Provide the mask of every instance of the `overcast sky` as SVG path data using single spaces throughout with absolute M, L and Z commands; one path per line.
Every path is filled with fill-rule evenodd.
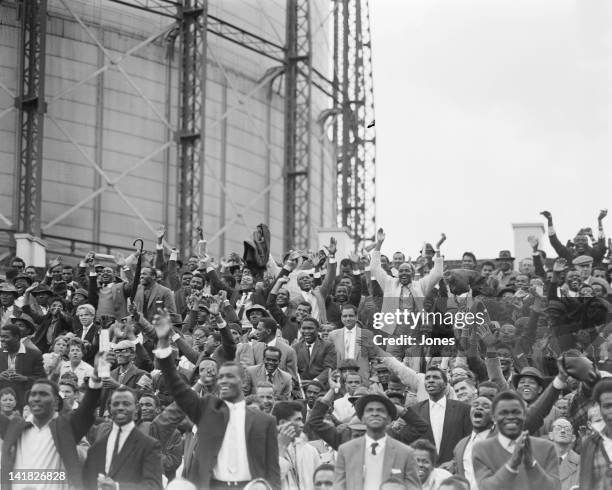
M 464 250 L 471 250 L 480 258 L 497 256 L 499 249 L 513 249 L 511 222 L 545 222 L 539 214 L 544 208 L 552 211 L 561 240 L 568 240 L 582 226 L 596 227 L 596 217 L 600 208 L 610 208 L 606 231 L 612 236 L 612 133 L 610 128 L 612 79 L 612 1 L 597 0 L 370 0 L 373 50 L 377 146 L 377 222 L 387 231 L 386 253 L 401 250 L 415 258 L 424 239 L 434 244 L 442 231 L 446 232 L 445 256 L 457 259 Z

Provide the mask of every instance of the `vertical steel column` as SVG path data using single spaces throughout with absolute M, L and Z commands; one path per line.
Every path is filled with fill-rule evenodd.
M 336 0 L 334 16 L 334 92 L 336 105 L 341 112 L 341 117 L 334 122 L 334 135 L 337 153 L 338 197 L 337 201 L 340 212 L 340 225 L 348 228 L 356 247 L 361 240 L 373 238 L 375 223 L 375 203 L 374 199 L 375 183 L 375 141 L 374 130 L 366 127 L 374 118 L 372 67 L 368 4 L 367 0 Z
M 208 0 L 185 0 L 181 13 L 180 28 L 180 47 L 181 57 L 179 119 L 180 123 L 178 137 L 179 192 L 178 205 L 178 237 L 179 250 L 186 256 L 192 252 L 197 227 L 202 216 L 203 202 L 203 177 L 205 136 L 204 132 L 205 122 L 206 54 L 207 45 L 206 41 Z
M 311 98 L 312 86 L 310 0 L 287 0 L 286 29 L 285 149 L 285 250 L 308 248 L 310 235 L 309 186 L 311 135 Z
M 15 100 L 15 106 L 19 112 L 18 118 L 16 162 L 18 183 L 15 199 L 16 230 L 40 237 L 41 221 L 42 174 L 42 156 L 44 115 L 46 111 L 46 104 L 44 99 L 47 8 L 47 0 L 22 0 L 20 7 L 21 11 L 20 64 L 18 94 Z

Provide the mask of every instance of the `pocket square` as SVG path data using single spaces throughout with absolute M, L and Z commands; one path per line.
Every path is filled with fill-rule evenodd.
M 391 474 L 394 475 L 401 474 L 403 470 L 399 469 L 392 468 L 391 470 Z

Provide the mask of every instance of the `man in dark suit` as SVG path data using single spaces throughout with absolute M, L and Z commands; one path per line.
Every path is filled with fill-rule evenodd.
M 451 400 L 446 397 L 448 383 L 446 373 L 437 367 L 430 367 L 425 374 L 425 388 L 430 398 L 418 403 L 414 409 L 429 423 L 429 429 L 426 438 L 435 445 L 438 453 L 438 463 L 441 464 L 450 461 L 453 457 L 453 450 L 458 442 L 472 432 L 472 425 L 470 419 L 470 409 L 468 405 L 455 400 Z
M 135 427 L 136 401 L 136 394 L 127 387 L 120 387 L 112 394 L 109 411 L 113 423 L 113 427 L 108 435 L 95 442 L 89 449 L 83 472 L 85 488 L 89 490 L 112 490 L 119 488 L 126 490 L 162 490 L 162 467 L 161 448 L 159 441 L 146 435 Z
M 43 365 L 41 351 L 26 347 L 20 340 L 21 334 L 19 327 L 14 324 L 6 324 L 0 328 L 0 342 L 2 349 L 0 352 L 0 389 L 7 387 L 13 388 L 17 395 L 17 406 L 20 410 L 25 405 L 25 394 L 31 387 L 34 381 L 37 379 L 46 377 Z
M 29 468 L 41 471 L 57 472 L 60 479 L 62 477 L 60 472 L 64 472 L 65 480 L 53 482 L 68 484 L 72 488 L 82 488 L 82 466 L 77 451 L 77 444 L 86 433 L 95 421 L 94 412 L 100 396 L 101 386 L 95 369 L 94 375 L 90 380 L 89 387 L 78 408 L 58 415 L 62 410 L 62 399 L 56 384 L 44 378 L 38 379 L 34 382 L 29 392 L 28 401 L 33 418 L 31 424 L 18 417 L 8 418 L 0 413 L 0 436 L 3 440 L 1 463 L 2 471 L 1 489 L 10 490 L 12 483 L 8 478 L 9 472 Z
M 138 310 L 150 323 L 160 307 L 165 309 L 170 313 L 176 313 L 176 308 L 173 294 L 171 290 L 157 283 L 154 269 L 149 268 L 143 268 L 140 277 L 140 283 L 134 301 Z
M 491 437 L 479 442 L 474 446 L 473 459 L 475 475 L 479 490 L 505 490 L 515 489 L 548 490 L 561 490 L 558 457 L 553 443 L 544 439 L 531 437 L 527 430 L 523 430 L 526 416 L 525 402 L 516 392 L 504 391 L 497 395 L 493 402 L 492 408 L 493 418 L 498 431 L 497 437 Z
M 279 367 L 284 371 L 289 372 L 294 380 L 298 382 L 297 360 L 295 350 L 289 346 L 282 337 L 277 337 L 278 323 L 272 318 L 263 317 L 257 324 L 257 329 L 256 333 L 258 342 L 253 345 L 253 353 L 255 364 L 261 364 L 263 361 L 263 356 L 266 346 L 274 346 L 280 349 L 282 354 Z
M 162 372 L 178 405 L 197 426 L 197 441 L 192 463 L 185 470 L 184 476 L 199 488 L 242 488 L 253 478 L 265 478 L 273 488 L 280 488 L 279 455 L 275 419 L 255 409 L 246 407 L 242 390 L 244 379 L 243 369 L 238 363 L 228 362 L 221 366 L 218 375 L 219 398 L 209 393 L 201 397 L 180 378 L 171 357 L 172 351 L 169 338 L 171 331 L 171 325 L 168 315 L 155 320 L 157 336 L 159 340 L 158 348 L 155 352 Z M 224 325 L 219 328 L 229 328 Z
M 457 474 L 466 478 L 469 482 L 472 489 L 477 490 L 478 486 L 474 473 L 472 455 L 474 446 L 477 442 L 496 435 L 493 427 L 493 423 L 491 413 L 492 401 L 488 398 L 483 396 L 479 396 L 471 403 L 470 414 L 470 418 L 473 428 L 473 430 L 471 434 L 459 441 L 454 450 L 454 460 Z
M 75 336 L 81 339 L 84 344 L 84 352 L 83 361 L 84 361 L 92 366 L 96 354 L 99 350 L 99 333 L 101 326 L 95 319 L 95 308 L 89 304 L 82 304 L 76 308 L 76 315 L 79 325 L 74 329 Z
M 320 339 L 318 334 L 320 326 L 318 321 L 312 317 L 307 317 L 302 320 L 300 329 L 302 340 L 293 345 L 293 349 L 296 351 L 298 371 L 302 381 L 317 379 L 325 388 L 328 382 L 329 370 L 336 368 L 336 354 L 334 346 L 331 342 L 324 341 Z
M 259 383 L 268 382 L 272 384 L 274 393 L 274 400 L 289 400 L 292 390 L 292 378 L 290 374 L 278 368 L 282 353 L 277 347 L 265 347 L 263 363 L 246 368 L 246 379 L 244 391 L 246 395 L 255 394 Z

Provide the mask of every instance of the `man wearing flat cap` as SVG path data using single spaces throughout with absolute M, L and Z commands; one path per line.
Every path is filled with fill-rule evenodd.
M 514 258 L 509 250 L 501 250 L 495 260 L 497 266 L 497 270 L 493 276 L 498 282 L 498 288 L 505 288 L 510 285 L 515 277 L 515 273 L 513 270 Z
M 580 275 L 581 283 L 591 284 L 592 278 L 593 257 L 586 255 L 581 255 L 573 259 L 572 264 L 576 270 Z
M 386 480 L 391 477 L 396 477 L 404 481 L 407 486 L 419 488 L 420 486 L 414 454 L 414 450 L 402 443 L 393 439 L 386 434 L 387 425 L 397 417 L 396 406 L 384 395 L 372 393 L 363 396 L 354 404 L 358 416 L 366 428 L 366 434 L 339 446 L 335 470 L 334 488 L 339 489 L 363 490 L 376 489 Z

